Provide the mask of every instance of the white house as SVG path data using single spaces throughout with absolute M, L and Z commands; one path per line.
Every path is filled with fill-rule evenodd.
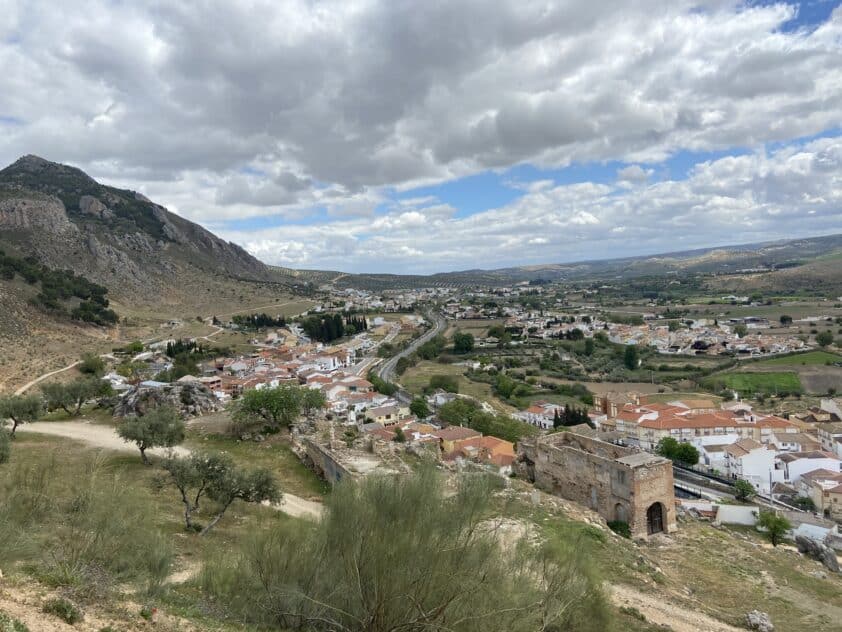
M 842 472 L 842 461 L 832 453 L 824 451 L 817 450 L 806 452 L 790 452 L 779 454 L 776 460 L 775 467 L 783 473 L 783 481 L 793 486 L 797 485 L 804 474 L 820 469 L 824 469 L 834 472 Z
M 708 468 L 709 472 L 714 470 L 725 473 L 727 472 L 727 455 L 724 449 L 740 440 L 739 434 L 727 434 L 725 435 L 713 435 L 696 437 L 690 442 L 698 449 L 700 456 L 700 463 Z
M 771 486 L 775 482 L 784 482 L 784 473 L 776 469 L 775 464 L 777 453 L 768 446 L 751 439 L 742 439 L 724 448 L 726 473 L 733 478 L 745 480 L 750 483 L 762 494 L 769 495 L 771 491 Z

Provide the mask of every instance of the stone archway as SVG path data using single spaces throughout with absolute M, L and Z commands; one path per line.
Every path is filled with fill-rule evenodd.
M 655 502 L 648 508 L 646 513 L 647 531 L 648 535 L 664 532 L 665 514 L 663 505 L 659 502 Z

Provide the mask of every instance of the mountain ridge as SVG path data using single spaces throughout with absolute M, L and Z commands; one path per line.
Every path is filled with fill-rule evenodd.
M 223 240 L 200 226 L 173 213 L 134 191 L 102 185 L 79 169 L 28 154 L 0 171 L 0 245 L 24 256 L 32 256 L 49 267 L 57 269 L 68 268 L 106 286 L 113 292 L 130 296 L 165 291 L 197 273 L 258 281 L 271 281 L 273 276 L 268 267 L 237 245 Z

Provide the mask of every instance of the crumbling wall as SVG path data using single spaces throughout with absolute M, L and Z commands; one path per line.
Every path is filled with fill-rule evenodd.
M 316 473 L 327 481 L 333 485 L 346 478 L 353 478 L 354 474 L 343 465 L 339 461 L 328 449 L 310 438 L 303 438 L 303 444 L 307 457 Z
M 634 537 L 648 537 L 647 511 L 653 504 L 660 503 L 664 531 L 668 532 L 676 530 L 672 467 L 668 460 L 652 458 L 651 463 L 630 465 L 616 460 L 637 454 L 635 450 L 571 433 L 559 433 L 546 437 L 522 441 L 518 447 L 518 457 L 515 468 L 518 474 L 548 492 L 581 504 L 599 513 L 606 521 L 621 520 L 628 523 Z

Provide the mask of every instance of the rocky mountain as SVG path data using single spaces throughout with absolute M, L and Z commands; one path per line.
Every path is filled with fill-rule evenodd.
M 0 247 L 8 253 L 34 257 L 42 264 L 54 269 L 69 269 L 107 287 L 112 295 L 139 299 L 161 295 L 203 276 L 255 281 L 273 280 L 272 271 L 237 245 L 224 241 L 203 228 L 170 212 L 136 192 L 102 185 L 78 169 L 28 154 L 0 172 Z

